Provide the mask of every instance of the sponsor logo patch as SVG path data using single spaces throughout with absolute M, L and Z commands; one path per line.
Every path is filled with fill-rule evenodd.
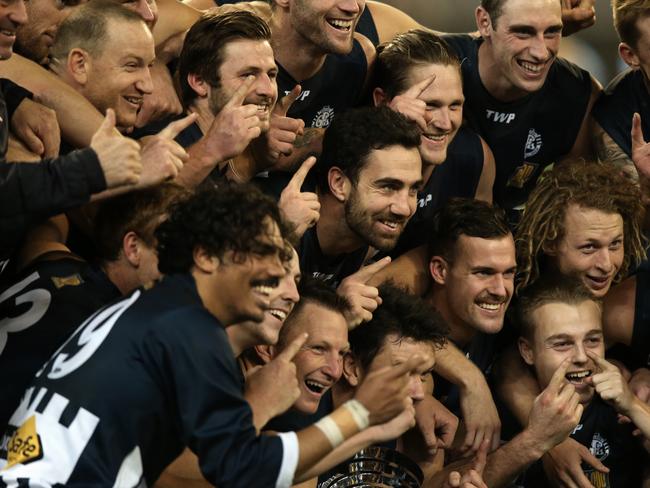
M 7 446 L 7 463 L 3 469 L 7 469 L 17 464 L 27 464 L 43 457 L 43 451 L 40 437 L 37 433 L 36 428 L 36 418 L 33 414 L 19 427 L 18 427 L 9 440 Z

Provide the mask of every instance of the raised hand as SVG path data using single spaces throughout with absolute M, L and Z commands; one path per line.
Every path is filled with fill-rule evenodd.
M 567 36 L 593 25 L 596 19 L 595 14 L 595 8 L 594 4 L 595 0 L 562 0 L 562 18 L 563 26 L 562 35 Z
M 111 109 L 107 109 L 105 119 L 91 139 L 90 147 L 96 152 L 106 180 L 108 189 L 124 185 L 138 183 L 142 172 L 142 166 L 139 143 L 121 135 L 115 128 L 115 112 Z
M 411 87 L 403 93 L 395 96 L 387 105 L 393 110 L 401 113 L 410 119 L 416 122 L 422 131 L 426 131 L 427 126 L 431 119 L 427 111 L 427 103 L 419 98 L 429 87 L 434 82 L 436 75 L 431 75 Z
M 355 273 L 347 277 L 342 281 L 337 289 L 337 293 L 345 297 L 351 305 L 350 309 L 346 314 L 346 318 L 350 329 L 354 328 L 363 322 L 368 321 L 372 319 L 372 313 L 381 303 L 381 299 L 377 288 L 368 284 L 372 277 L 389 264 L 391 260 L 389 256 L 378 261 L 363 267 Z
M 629 387 L 627 382 L 623 377 L 618 367 L 610 363 L 600 356 L 591 351 L 585 352 L 595 364 L 600 371 L 587 378 L 587 382 L 594 386 L 595 390 L 603 400 L 610 404 L 619 412 L 625 415 L 629 413 L 634 400 L 634 396 Z
M 271 114 L 270 128 L 266 136 L 268 146 L 267 151 L 269 160 L 269 164 L 275 165 L 281 156 L 290 156 L 294 149 L 294 143 L 297 137 L 303 133 L 305 125 L 301 119 L 295 119 L 287 116 L 288 110 L 301 94 L 301 89 L 300 85 L 296 85 L 292 91 L 278 101 Z
M 301 188 L 308 173 L 314 165 L 316 161 L 316 157 L 311 157 L 304 161 L 302 165 L 294 175 L 280 195 L 280 199 L 278 205 L 286 221 L 294 225 L 294 232 L 297 237 L 301 237 L 307 229 L 314 225 L 318 222 L 320 215 L 320 204 L 317 194 L 312 192 L 302 192 Z
M 148 137 L 145 139 L 141 152 L 143 171 L 140 180 L 139 185 L 143 187 L 152 186 L 169 179 L 174 179 L 182 169 L 184 162 L 188 159 L 188 155 L 184 149 L 174 140 L 178 134 L 191 125 L 197 118 L 196 114 L 191 114 L 179 120 L 172 122 L 156 135 Z

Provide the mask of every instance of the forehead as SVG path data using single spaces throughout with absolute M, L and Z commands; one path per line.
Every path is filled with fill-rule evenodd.
M 606 212 L 595 209 L 582 207 L 572 203 L 566 210 L 564 219 L 565 239 L 570 240 L 610 240 L 624 233 L 624 224 L 622 216 L 617 213 Z
M 108 39 L 100 57 L 103 58 L 107 55 L 113 58 L 122 58 L 128 56 L 134 56 L 142 58 L 148 63 L 154 60 L 155 54 L 155 48 L 153 36 L 144 21 L 125 21 L 121 19 L 109 19 L 107 26 Z
M 326 342 L 334 346 L 343 347 L 347 345 L 348 339 L 348 330 L 347 323 L 344 316 L 338 312 L 308 300 L 304 305 L 300 313 L 292 327 L 293 330 L 291 335 L 295 337 L 299 334 L 305 332 L 309 334 L 307 343 L 312 344 L 318 342 Z
M 454 100 L 463 98 L 463 92 L 462 81 L 460 71 L 458 66 L 437 64 L 430 63 L 428 64 L 417 64 L 410 68 L 409 72 L 407 89 L 433 75 L 435 75 L 435 79 L 418 98 L 426 101 L 435 100 Z
M 221 65 L 221 71 L 236 72 L 243 68 L 254 67 L 264 70 L 268 70 L 276 68 L 273 51 L 269 42 L 265 40 L 236 39 L 227 43 L 223 50 L 223 61 Z
M 410 186 L 421 180 L 421 159 L 418 148 L 406 148 L 402 146 L 390 146 L 385 148 L 371 150 L 367 157 L 359 175 L 360 179 L 364 178 L 370 181 L 374 181 L 387 178 L 401 181 Z
M 551 26 L 562 24 L 561 9 L 561 4 L 560 0 L 506 0 L 503 5 L 501 15 L 498 19 L 497 24 L 497 29 L 503 27 L 507 28 L 512 25 L 521 25 L 532 26 L 542 31 Z
M 602 331 L 601 310 L 598 304 L 590 299 L 577 304 L 571 304 L 556 302 L 547 303 L 533 310 L 530 315 L 535 329 L 535 335 L 536 341 L 542 342 L 553 336 L 560 335 L 566 335 L 575 338 L 580 338 L 595 330 Z
M 472 237 L 465 235 L 461 235 L 456 243 L 453 261 L 459 265 L 463 265 L 471 268 L 476 267 L 488 267 L 496 270 L 503 271 L 516 266 L 515 248 L 513 236 L 510 234 L 502 237 L 486 239 L 478 237 Z
M 393 364 L 406 362 L 409 358 L 416 354 L 426 359 L 425 363 L 422 368 L 423 372 L 433 367 L 435 355 L 435 348 L 433 344 L 428 342 L 416 341 L 410 338 L 400 338 L 394 334 L 390 334 L 385 338 L 381 349 L 379 355 L 382 355 Z

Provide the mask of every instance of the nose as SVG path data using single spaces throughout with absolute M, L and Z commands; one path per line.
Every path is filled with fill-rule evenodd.
M 548 56 L 548 50 L 543 33 L 531 37 L 530 41 L 529 50 L 530 55 L 537 61 L 545 61 Z
M 339 380 L 342 376 L 343 360 L 338 352 L 332 352 L 327 354 L 326 361 L 326 367 L 323 372 L 331 378 L 335 382 Z
M 266 98 L 274 99 L 277 92 L 277 83 L 272 79 L 268 76 L 269 75 L 265 73 L 259 76 L 258 75 L 254 88 L 256 95 L 265 97 Z
M 23 25 L 27 23 L 28 19 L 25 3 L 23 0 L 16 1 L 10 2 L 9 6 L 4 8 L 7 13 L 7 17 L 17 26 Z
M 338 6 L 340 10 L 349 13 L 356 14 L 360 13 L 363 9 L 365 5 L 365 0 L 361 1 L 357 0 L 345 0 L 340 2 Z
M 300 298 L 296 283 L 292 276 L 287 278 L 285 278 L 288 282 L 283 291 L 281 298 L 286 301 L 294 304 L 298 302 Z
M 411 194 L 409 189 L 406 188 L 395 193 L 394 198 L 389 209 L 394 215 L 409 218 L 414 212 L 417 199 L 417 195 Z
M 422 381 L 419 375 L 412 375 L 410 379 L 409 388 L 409 394 L 410 398 L 414 401 L 419 401 L 424 399 L 424 390 L 423 386 Z
M 605 273 L 610 273 L 612 270 L 612 263 L 611 256 L 610 252 L 608 248 L 602 248 L 597 254 L 597 261 L 596 265 L 599 270 Z
M 508 297 L 508 290 L 506 284 L 506 280 L 502 273 L 495 273 L 492 277 L 488 291 L 492 295 L 502 297 Z
M 437 128 L 446 131 L 450 131 L 452 126 L 450 117 L 449 112 L 447 108 L 441 108 L 436 110 L 432 118 L 431 123 Z
M 153 93 L 153 82 L 151 76 L 150 67 L 145 67 L 142 77 L 136 82 L 136 89 L 140 92 L 144 94 L 149 94 Z
M 584 365 L 589 359 L 587 355 L 583 344 L 579 342 L 575 345 L 574 354 L 572 360 L 573 363 L 577 365 Z

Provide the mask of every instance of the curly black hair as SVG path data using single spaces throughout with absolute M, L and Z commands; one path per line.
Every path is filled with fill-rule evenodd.
M 281 248 L 273 244 L 269 234 L 270 228 L 265 222 L 276 222 L 283 236 L 287 235 L 287 230 L 281 218 L 276 202 L 252 185 L 244 184 L 215 189 L 211 188 L 198 192 L 190 198 L 174 205 L 170 210 L 168 219 L 159 226 L 156 233 L 160 272 L 165 274 L 189 272 L 194 264 L 193 253 L 196 248 L 200 247 L 210 254 L 221 259 L 227 251 L 233 251 L 236 258 L 243 260 L 249 254 L 267 255 L 279 252 L 282 259 L 287 262 L 292 256 L 291 247 L 285 242 Z
M 361 325 L 349 332 L 349 340 L 351 352 L 360 363 L 363 368 L 367 370 L 375 357 L 381 350 L 387 337 L 391 335 L 397 336 L 398 340 L 408 339 L 419 342 L 427 342 L 439 348 L 443 347 L 446 342 L 449 331 L 448 326 L 438 311 L 418 297 L 410 294 L 391 283 L 385 283 L 379 287 L 379 294 L 382 299 L 382 303 L 373 313 L 373 319 Z

